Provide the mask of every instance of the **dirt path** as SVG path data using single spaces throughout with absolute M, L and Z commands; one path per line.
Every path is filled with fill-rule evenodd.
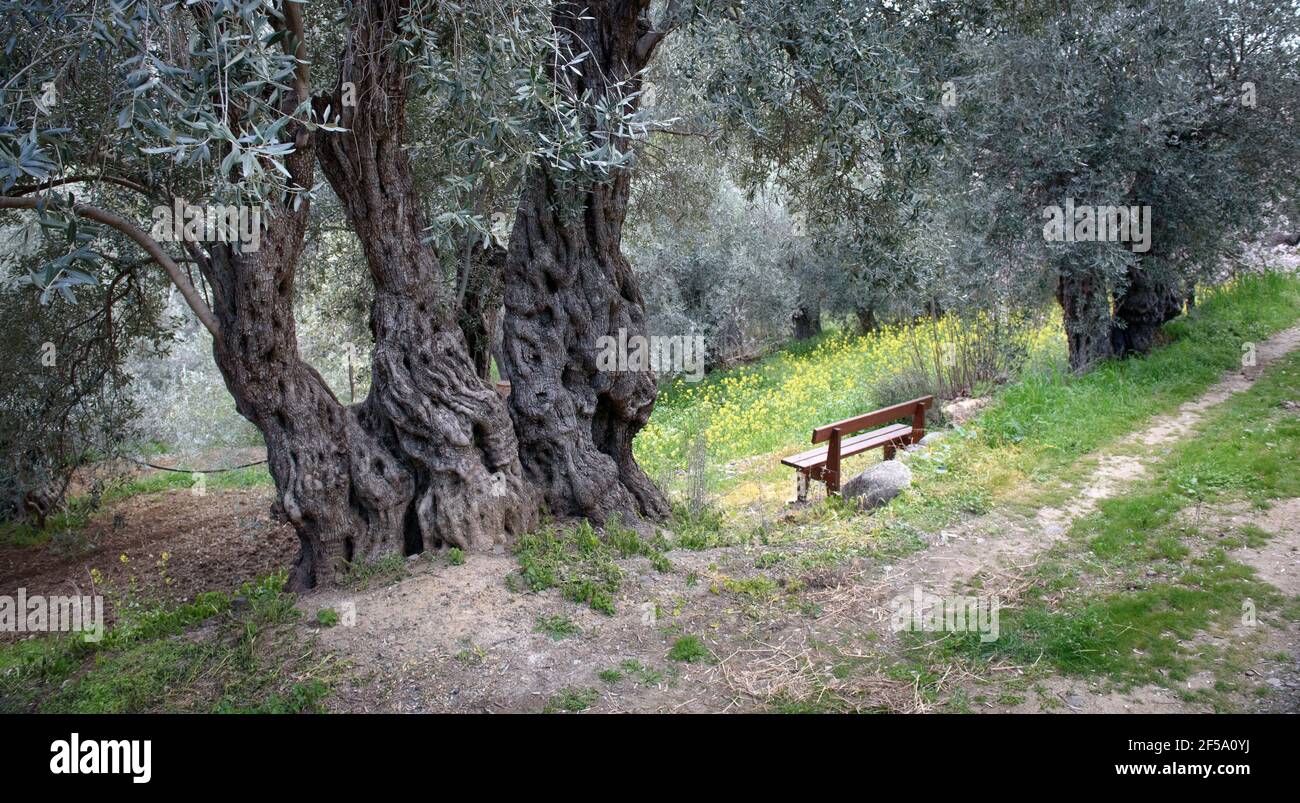
M 1010 580 L 1034 562 L 1034 558 L 1065 536 L 1074 521 L 1095 512 L 1100 501 L 1122 494 L 1132 483 L 1145 477 L 1150 466 L 1161 458 L 1163 448 L 1187 436 L 1209 409 L 1250 388 L 1267 367 L 1300 346 L 1300 327 L 1292 327 L 1257 345 L 1255 365 L 1229 374 L 1194 401 L 1183 404 L 1175 413 L 1155 417 L 1145 429 L 1124 440 L 1126 445 L 1141 447 L 1122 454 L 1104 453 L 1097 455 L 1097 469 L 1080 483 L 1072 501 L 1060 507 L 1041 508 L 1032 520 L 997 513 L 970 521 L 957 528 L 940 533 L 935 544 L 894 566 L 886 575 L 888 582 L 880 591 L 890 598 L 919 584 L 936 594 L 954 593 L 976 576 L 984 578 L 983 588 L 990 589 L 989 581 Z
M 1275 503 L 1269 510 L 1262 512 L 1255 510 L 1238 514 L 1228 525 L 1233 526 L 1249 523 L 1271 533 L 1273 537 L 1257 548 L 1245 548 L 1233 553 L 1233 558 L 1253 567 L 1260 579 L 1272 585 L 1292 600 L 1300 600 L 1300 497 Z M 1263 641 L 1256 650 L 1259 660 L 1247 671 L 1248 676 L 1267 686 L 1270 693 L 1258 710 L 1279 713 L 1300 713 L 1300 624 L 1292 621 L 1284 628 L 1269 628 L 1264 630 Z
M 1141 479 L 1171 445 L 1188 436 L 1209 410 L 1251 387 L 1268 367 L 1300 346 L 1300 326 L 1282 332 L 1257 347 L 1255 365 L 1229 374 L 1196 400 L 1183 404 L 1175 413 L 1159 416 L 1130 440 L 1140 447 L 1132 454 L 1101 454 L 1097 469 L 1069 505 L 1040 509 L 1031 521 L 997 516 L 970 522 L 932 548 L 916 555 L 888 576 L 892 582 L 882 592 L 888 599 L 919 584 L 938 594 L 955 593 L 978 577 L 985 594 L 1014 589 L 1019 575 L 1069 530 L 1074 521 L 1095 511 L 1100 501 L 1121 494 L 1132 482 Z M 990 710 L 1021 712 L 1052 710 L 1088 713 L 1207 711 L 1208 707 L 1190 703 L 1168 689 L 1148 685 L 1125 693 L 1098 690 L 1083 682 L 1053 676 L 1042 685 L 1036 699 L 1009 706 L 990 706 Z M 1236 524 L 1253 523 L 1275 536 L 1263 547 L 1242 549 L 1232 557 L 1256 568 L 1260 578 L 1292 597 L 1300 593 L 1300 527 L 1297 523 L 1295 500 L 1286 500 L 1268 511 L 1241 513 L 1234 520 Z M 1265 660 L 1262 671 L 1277 692 L 1266 705 L 1289 711 L 1300 710 L 1300 669 L 1293 657 L 1300 654 L 1300 633 L 1294 628 L 1269 632 L 1254 651 L 1275 656 L 1290 653 L 1292 661 Z M 1190 692 L 1214 683 L 1213 677 L 1206 672 L 1185 684 Z M 1241 643 L 1252 633 L 1240 629 L 1229 637 Z
M 1243 690 L 1232 694 L 1233 710 L 1292 714 L 1300 710 L 1300 624 L 1287 621 L 1276 627 L 1241 622 L 1225 633 L 1202 633 L 1186 645 L 1199 654 L 1210 648 L 1220 657 L 1226 648 L 1237 647 L 1250 656 L 1245 665 L 1227 672 Z M 1209 713 L 1215 709 L 1209 703 L 1189 701 L 1180 692 L 1193 693 L 1213 688 L 1218 681 L 1214 671 L 1206 669 L 1168 688 L 1150 685 L 1119 692 L 1083 680 L 1054 676 L 1035 682 L 1035 694 L 1014 705 L 988 705 L 988 712 L 1034 713 L 1046 710 L 1073 713 Z M 1300 498 L 1280 500 L 1264 511 L 1242 503 L 1198 512 L 1197 527 L 1226 534 L 1250 524 L 1272 535 L 1264 544 L 1234 550 L 1229 557 L 1254 568 L 1259 579 L 1275 587 L 1290 599 L 1300 598 Z M 1268 693 L 1262 696 L 1256 692 L 1263 687 Z

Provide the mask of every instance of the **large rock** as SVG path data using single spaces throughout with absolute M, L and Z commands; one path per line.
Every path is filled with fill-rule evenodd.
M 924 435 L 919 442 L 918 446 L 929 447 L 947 438 L 949 433 L 946 431 L 931 431 Z
M 873 508 L 884 504 L 910 485 L 912 477 L 911 470 L 899 460 L 886 460 L 853 477 L 842 485 L 841 494 L 844 499 L 855 499 L 861 508 Z
M 991 397 L 984 397 L 957 399 L 942 406 L 945 420 L 954 425 L 961 425 L 977 416 L 981 410 L 991 402 Z

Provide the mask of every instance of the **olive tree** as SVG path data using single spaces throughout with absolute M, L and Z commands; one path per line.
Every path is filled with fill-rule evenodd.
M 1155 1 L 1093 4 L 1085 10 L 1068 3 L 997 9 L 965 41 L 964 59 L 952 76 L 960 104 L 958 174 L 976 192 L 967 199 L 970 237 L 1004 258 L 1027 292 L 1049 280 L 1064 314 L 1072 368 L 1082 371 L 1105 357 L 1149 350 L 1158 326 L 1181 312 L 1195 282 L 1213 269 L 1281 193 L 1294 191 L 1297 147 L 1295 58 L 1300 18 L 1295 3 Z M 1133 222 L 1122 237 L 1111 236 L 1112 222 Z M 1076 216 L 1060 220 L 1071 207 Z
M 213 339 L 213 355 L 238 409 L 263 435 L 277 491 L 277 511 L 298 530 L 302 546 L 290 582 L 297 589 L 335 580 L 350 563 L 448 545 L 480 550 L 501 543 L 537 520 L 537 496 L 523 478 L 514 433 L 504 401 L 476 374 L 447 284 L 405 143 L 410 103 L 461 103 L 458 66 L 443 57 L 464 26 L 492 26 L 505 40 L 485 43 L 526 59 L 540 51 L 513 12 L 546 22 L 526 9 L 376 0 L 345 4 L 341 21 L 331 8 L 296 2 L 154 4 L 122 0 L 87 6 L 53 0 L 5 6 L 6 42 L 0 137 L 0 208 L 34 210 L 69 229 L 80 219 L 123 234 L 165 273 Z M 299 352 L 293 308 L 294 288 L 317 186 L 317 166 L 339 199 L 344 219 L 361 244 L 369 272 L 372 379 L 367 397 L 345 405 Z M 183 236 L 173 241 L 144 220 L 184 204 L 256 210 L 263 219 L 240 240 Z M 132 190 L 136 200 L 102 208 L 59 190 L 79 184 L 107 184 Z M 51 263 L 38 282 L 48 290 L 96 281 L 63 258 Z M 511 96 L 528 104 L 530 64 L 520 63 L 521 84 L 506 84 Z M 94 256 L 86 244 L 69 237 L 67 252 Z

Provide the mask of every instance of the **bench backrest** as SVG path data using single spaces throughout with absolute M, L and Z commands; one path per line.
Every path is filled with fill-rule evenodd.
M 848 436 L 860 431 L 906 417 L 912 417 L 915 427 L 918 422 L 923 428 L 925 410 L 933 404 L 933 395 L 915 399 L 852 418 L 825 425 L 813 430 L 811 443 L 816 444 L 830 440 L 834 430 L 838 429 L 842 436 Z

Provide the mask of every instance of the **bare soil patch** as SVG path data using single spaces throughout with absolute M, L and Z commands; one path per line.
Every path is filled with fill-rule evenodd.
M 211 490 L 198 497 L 185 489 L 142 495 L 103 505 L 81 535 L 82 549 L 68 555 L 48 543 L 30 546 L 0 545 L 0 594 L 13 595 L 20 586 L 30 594 L 92 594 L 92 570 L 97 570 L 105 582 L 95 592 L 105 594 L 110 619 L 115 598 L 130 588 L 133 577 L 139 598 L 176 602 L 193 599 L 196 594 L 207 591 L 230 591 L 247 581 L 289 566 L 296 553 L 298 540 L 291 527 L 271 520 L 272 489 Z M 158 564 L 167 552 L 165 570 Z

